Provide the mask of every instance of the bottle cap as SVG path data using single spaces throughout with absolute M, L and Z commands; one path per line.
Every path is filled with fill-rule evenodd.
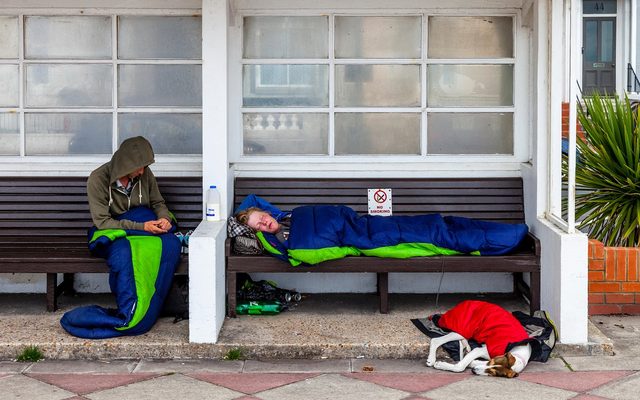
M 210 188 L 216 188 L 216 185 L 210 185 Z

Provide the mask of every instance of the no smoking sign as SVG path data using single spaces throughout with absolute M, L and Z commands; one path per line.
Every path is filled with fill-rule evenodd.
M 375 215 L 388 216 L 392 215 L 392 189 L 379 189 L 368 189 L 368 211 L 369 215 Z

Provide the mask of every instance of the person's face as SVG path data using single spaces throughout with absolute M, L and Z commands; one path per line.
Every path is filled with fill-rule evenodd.
M 247 221 L 247 225 L 254 230 L 259 231 L 271 233 L 277 233 L 279 229 L 279 224 L 272 216 L 265 212 L 261 211 L 253 211 L 249 216 Z
M 129 178 L 132 179 L 133 179 L 142 175 L 144 171 L 144 167 L 143 167 L 136 170 L 129 174 L 128 175 Z

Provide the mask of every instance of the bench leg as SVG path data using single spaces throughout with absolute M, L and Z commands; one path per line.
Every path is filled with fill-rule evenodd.
M 236 272 L 231 272 L 227 271 L 227 316 L 232 318 L 236 318 L 236 307 L 237 303 L 236 296 L 237 293 L 236 288 L 236 282 L 237 276 Z
M 540 309 L 540 285 L 541 287 L 540 279 L 541 281 L 540 270 L 535 272 L 531 272 L 530 281 L 530 313 L 532 316 L 535 311 Z
M 388 273 L 377 273 L 377 290 L 379 297 L 379 309 L 381 314 L 387 314 L 389 309 L 388 294 Z
M 47 273 L 46 297 L 47 307 L 47 311 L 52 312 L 57 309 L 57 299 L 56 295 L 57 281 L 57 273 Z
M 64 273 L 63 276 L 63 281 L 61 285 L 61 293 L 63 293 L 68 296 L 74 296 L 76 293 L 74 287 L 74 273 Z

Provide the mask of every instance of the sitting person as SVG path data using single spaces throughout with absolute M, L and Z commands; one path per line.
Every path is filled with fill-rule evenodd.
M 501 255 L 514 250 L 526 235 L 528 230 L 526 224 L 505 224 L 451 216 L 443 217 L 439 214 L 407 216 L 382 216 L 359 215 L 351 208 L 344 206 L 303 206 L 294 208 L 291 213 L 283 212 L 254 195 L 249 202 L 242 203 L 236 216 L 237 220 L 253 229 L 264 248 L 273 255 L 295 265 L 302 263 L 314 264 L 351 255 L 362 255 L 382 257 L 403 258 L 423 256 L 468 254 L 475 255 Z

